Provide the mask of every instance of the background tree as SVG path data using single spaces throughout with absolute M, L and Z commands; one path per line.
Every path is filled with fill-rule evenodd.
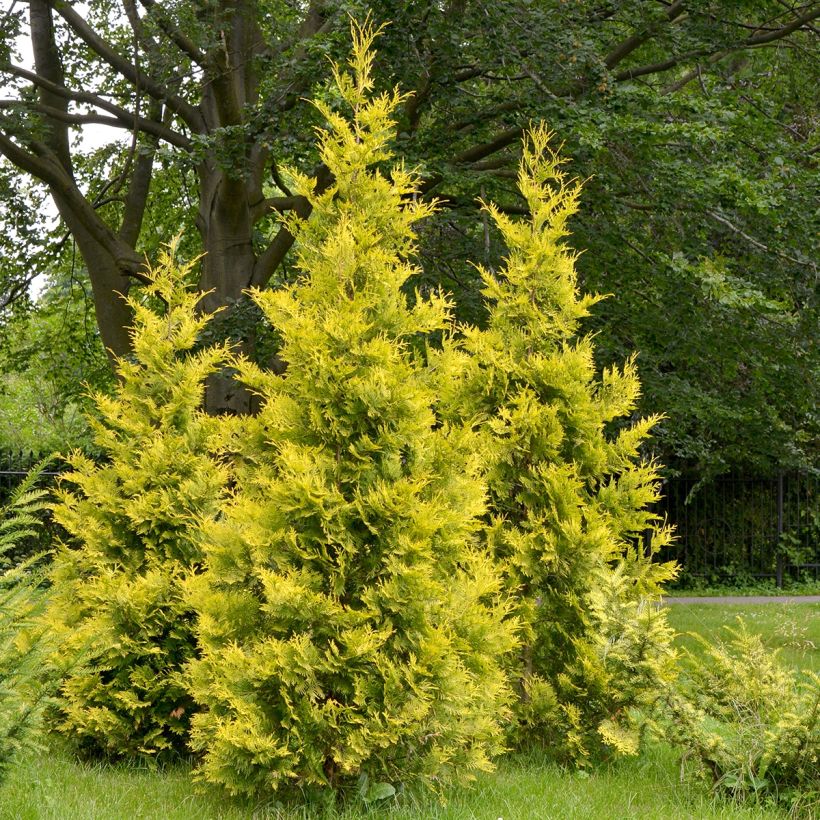
M 0 386 L 0 451 L 54 452 L 79 447 L 89 452 L 95 451 L 87 416 L 94 415 L 94 404 L 89 395 L 91 391 L 109 392 L 115 379 L 96 330 L 93 301 L 83 265 L 68 254 L 59 254 L 47 285 L 40 294 L 36 310 L 14 310 L 15 315 L 0 325 L 0 372 L 4 373 Z
M 638 347 L 645 390 L 643 410 L 669 410 L 671 421 L 660 429 L 661 445 L 684 466 L 716 472 L 741 461 L 762 468 L 808 463 L 817 432 L 812 385 L 817 374 L 816 235 L 810 224 L 816 181 L 816 114 L 811 82 L 819 3 L 695 0 L 611 3 L 452 0 L 446 3 L 371 3 L 376 20 L 392 20 L 380 51 L 382 81 L 412 90 L 398 127 L 402 151 L 425 170 L 424 195 L 441 197 L 448 207 L 423 233 L 426 281 L 456 292 L 461 317 L 481 318 L 479 290 L 469 257 L 495 267 L 501 245 L 490 223 L 475 225 L 475 198 L 483 192 L 512 213 L 526 210 L 513 182 L 518 140 L 530 119 L 543 119 L 566 141 L 581 176 L 591 176 L 587 205 L 575 224 L 576 244 L 591 250 L 578 266 L 586 287 L 619 296 L 602 304 L 594 321 L 605 330 L 598 348 L 602 364 Z M 271 217 L 278 211 L 308 212 L 279 168 L 292 162 L 327 185 L 327 175 L 310 143 L 315 116 L 301 99 L 327 76 L 326 57 L 344 47 L 345 12 L 364 13 L 359 2 L 335 0 L 298 5 L 270 0 L 125 1 L 90 4 L 89 10 L 51 0 L 15 2 L 3 17 L 2 74 L 7 90 L 0 118 L 0 150 L 13 167 L 46 185 L 86 263 L 104 345 L 119 354 L 128 349 L 128 309 L 118 296 L 140 272 L 143 252 L 155 252 L 154 227 L 196 222 L 205 259 L 198 277 L 201 289 L 215 288 L 206 307 L 239 303 L 243 288 L 288 280 L 291 234 Z M 100 121 L 120 130 L 124 138 L 88 153 L 71 135 Z M 11 253 L 7 277 L 12 293 L 22 293 L 32 247 Z M 233 395 L 225 383 L 211 388 L 211 407 L 247 406 L 248 396 Z M 31 42 L 34 70 L 22 66 L 11 45 L 20 32 Z M 249 336 L 239 317 L 226 330 L 241 338 Z

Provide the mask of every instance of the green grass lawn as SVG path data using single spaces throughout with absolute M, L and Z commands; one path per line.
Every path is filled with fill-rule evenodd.
M 671 596 L 702 596 L 706 597 L 725 596 L 809 596 L 820 595 L 820 580 L 805 579 L 798 581 L 785 577 L 783 588 L 778 588 L 773 579 L 760 580 L 743 584 L 705 584 L 695 579 L 684 579 L 680 584 L 670 586 L 667 593 Z
M 656 746 L 637 759 L 598 771 L 587 777 L 564 771 L 533 756 L 516 756 L 502 762 L 495 774 L 481 777 L 473 789 L 452 791 L 443 807 L 433 796 L 405 796 L 399 803 L 369 810 L 356 806 L 326 815 L 341 818 L 383 817 L 407 820 L 433 820 L 479 818 L 487 820 L 529 818 L 600 818 L 606 820 L 625 818 L 774 818 L 786 815 L 754 808 L 742 808 L 714 800 L 700 784 L 679 784 L 676 756 L 667 747 Z M 28 760 L 18 767 L 0 794 L 0 818 L 65 820 L 84 819 L 108 820 L 187 820 L 191 818 L 246 818 L 253 817 L 308 818 L 324 816 L 318 810 L 290 809 L 235 804 L 214 794 L 198 794 L 190 784 L 188 772 L 181 768 L 157 774 L 126 767 L 96 767 L 79 765 L 62 752 Z
M 774 818 L 787 816 L 776 809 L 738 806 L 713 798 L 703 784 L 680 781 L 680 768 L 675 753 L 663 744 L 654 744 L 638 758 L 604 767 L 587 776 L 560 769 L 537 755 L 515 755 L 501 761 L 495 774 L 480 777 L 473 789 L 448 792 L 446 806 L 428 795 L 409 795 L 371 809 L 357 805 L 335 811 L 329 816 L 341 818 L 382 817 L 410 820 L 479 818 L 488 820 L 530 818 L 600 818 L 604 820 L 627 818 Z M 191 783 L 188 769 L 180 767 L 158 773 L 122 766 L 92 766 L 79 763 L 57 745 L 50 751 L 21 761 L 0 791 L 0 818 L 67 820 L 148 820 L 186 820 L 190 818 L 306 818 L 323 816 L 317 809 L 243 805 L 213 793 L 199 793 Z M 744 607 L 679 605 L 671 608 L 671 621 L 682 632 L 694 631 L 711 638 L 741 613 L 751 628 L 765 634 L 768 645 L 781 648 L 783 660 L 801 669 L 820 671 L 820 605 L 786 605 L 770 604 Z M 693 645 L 692 639 L 683 634 L 681 644 Z
M 723 625 L 736 625 L 738 616 L 742 616 L 749 629 L 764 636 L 766 645 L 779 651 L 781 660 L 795 668 L 820 674 L 820 604 L 772 604 L 759 605 L 713 604 L 703 605 L 681 604 L 670 607 L 672 625 L 681 633 L 678 639 L 679 645 L 692 649 L 697 649 L 698 641 L 685 633 L 693 632 L 711 640 L 725 633 Z

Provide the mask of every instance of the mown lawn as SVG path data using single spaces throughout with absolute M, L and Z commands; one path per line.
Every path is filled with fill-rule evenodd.
M 639 758 L 583 777 L 557 768 L 532 756 L 517 756 L 501 762 L 496 773 L 481 778 L 473 789 L 451 792 L 444 807 L 429 796 L 405 796 L 398 804 L 378 806 L 368 811 L 366 807 L 353 806 L 330 813 L 304 808 L 282 809 L 233 803 L 215 794 L 198 794 L 189 781 L 188 771 L 180 768 L 158 774 L 124 767 L 82 766 L 60 752 L 24 762 L 0 794 L 0 817 L 57 820 L 180 820 L 214 818 L 236 819 L 253 817 L 290 818 L 336 817 L 340 818 L 385 817 L 406 820 L 460 820 L 470 818 L 516 820 L 523 818 L 600 818 L 604 820 L 623 818 L 770 818 L 785 816 L 770 810 L 737 807 L 714 800 L 700 784 L 679 784 L 676 757 L 667 747 L 654 747 Z
M 675 605 L 670 607 L 671 619 L 674 626 L 681 634 L 678 640 L 681 646 L 697 650 L 699 641 L 685 633 L 695 633 L 709 640 L 727 634 L 723 625 L 736 626 L 738 616 L 742 617 L 750 630 L 763 635 L 767 646 L 779 651 L 781 660 L 795 668 L 820 674 L 820 604 L 779 604 L 743 605 L 713 604 L 700 605 Z
M 20 762 L 0 791 L 0 818 L 64 820 L 185 820 L 199 818 L 242 818 L 383 817 L 407 820 L 557 818 L 600 818 L 604 820 L 627 818 L 786 818 L 786 813 L 772 808 L 740 807 L 712 797 L 705 785 L 680 781 L 680 767 L 675 753 L 663 744 L 654 744 L 638 758 L 605 767 L 589 775 L 562 770 L 535 754 L 512 756 L 500 762 L 496 773 L 480 777 L 472 789 L 449 792 L 444 806 L 431 796 L 414 794 L 371 808 L 358 804 L 325 813 L 317 807 L 255 806 L 232 801 L 212 792 L 199 793 L 191 783 L 188 769 L 180 767 L 158 773 L 125 766 L 92 766 L 79 763 L 57 745 L 51 751 Z M 781 648 L 783 659 L 798 668 L 820 671 L 820 605 L 787 605 L 769 604 L 756 606 L 680 605 L 671 608 L 671 619 L 678 630 L 698 632 L 709 638 L 741 613 L 752 628 L 766 635 L 768 645 Z M 685 634 L 680 640 L 683 645 L 695 645 Z

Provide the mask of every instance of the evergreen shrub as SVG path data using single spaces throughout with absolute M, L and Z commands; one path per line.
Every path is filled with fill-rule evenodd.
M 814 816 L 813 811 L 820 809 L 820 677 L 813 673 L 797 673 L 779 662 L 777 651 L 768 650 L 760 636 L 749 632 L 740 618 L 737 627 L 725 627 L 727 637 L 712 644 L 701 638 L 703 651 L 687 653 L 679 685 L 668 691 L 661 720 L 664 737 L 681 750 L 684 761 L 693 764 L 697 774 L 712 783 L 715 789 L 736 799 L 779 802 L 792 805 L 794 816 Z
M 601 754 L 637 752 L 640 731 L 637 712 L 649 708 L 675 670 L 671 631 L 656 604 L 662 583 L 675 575 L 674 564 L 658 564 L 642 546 L 645 532 L 652 530 L 652 554 L 669 542 L 670 532 L 649 509 L 660 491 L 656 466 L 640 449 L 656 419 L 632 419 L 640 387 L 634 361 L 607 369 L 597 378 L 592 337 L 581 334 L 581 322 L 599 297 L 579 294 L 575 253 L 564 244 L 568 220 L 577 210 L 581 184 L 568 180 L 545 127 L 535 127 L 525 143 L 517 182 L 531 216 L 518 222 L 490 204 L 485 206 L 509 250 L 502 271 L 481 270 L 490 314 L 486 328 L 465 327 L 463 342 L 445 346 L 441 361 L 461 360 L 462 377 L 443 386 L 449 418 L 479 427 L 483 436 L 489 497 L 486 544 L 500 562 L 524 629 L 524 649 L 511 672 L 519 690 L 517 741 L 548 743 L 558 757 L 582 764 Z
M 547 743 L 559 758 L 583 765 L 606 753 L 636 754 L 644 718 L 675 676 L 671 631 L 656 599 L 675 566 L 655 562 L 642 545 L 649 530 L 653 552 L 668 542 L 671 533 L 648 509 L 658 494 L 657 465 L 641 449 L 655 419 L 634 419 L 639 386 L 634 360 L 596 375 L 593 343 L 580 326 L 597 297 L 579 295 L 574 253 L 563 244 L 581 187 L 567 180 L 544 127 L 533 128 L 524 146 L 518 182 L 531 216 L 518 222 L 486 205 L 509 250 L 502 271 L 482 270 L 489 314 L 486 328 L 453 327 L 450 305 L 442 293 L 403 295 L 414 274 L 415 225 L 434 209 L 418 197 L 418 176 L 394 161 L 390 146 L 400 93 L 375 94 L 372 77 L 374 29 L 355 26 L 351 73 L 335 68 L 335 88 L 315 105 L 327 123 L 319 132 L 319 151 L 332 183 L 320 193 L 312 180 L 293 170 L 293 186 L 312 206 L 310 219 L 284 218 L 297 240 L 298 282 L 275 292 L 255 292 L 252 299 L 283 341 L 275 372 L 238 357 L 231 360 L 241 382 L 259 395 L 260 413 L 243 419 L 209 418 L 200 411 L 204 382 L 228 357 L 221 346 L 193 350 L 209 317 L 196 314 L 196 298 L 182 287 L 187 272 L 167 255 L 145 292 L 165 309 L 135 300 L 134 358 L 119 362 L 120 382 L 113 398 L 96 397 L 95 443 L 108 459 L 99 465 L 76 453 L 54 514 L 70 536 L 55 558 L 53 615 L 69 650 L 91 642 L 96 660 L 64 683 L 60 727 L 85 748 L 115 756 L 165 757 L 189 745 L 200 757 L 198 777 L 234 793 L 261 794 L 296 789 L 358 790 L 373 799 L 415 779 L 436 787 L 486 770 L 507 741 Z M 231 486 L 223 459 L 231 452 Z
M 189 580 L 192 604 L 200 614 L 201 658 L 190 662 L 190 689 L 202 710 L 193 718 L 193 748 L 203 756 L 198 777 L 235 793 L 360 788 L 366 799 L 391 793 L 401 784 L 420 779 L 432 786 L 471 778 L 501 751 L 510 694 L 501 658 L 514 644 L 514 627 L 493 560 L 474 544 L 485 499 L 472 432 L 445 424 L 436 415 L 435 381 L 426 364 L 426 339 L 450 325 L 450 307 L 442 294 L 420 295 L 410 307 L 401 289 L 413 274 L 414 225 L 432 210 L 417 197 L 418 177 L 392 161 L 393 114 L 403 98 L 396 92 L 374 95 L 371 78 L 373 29 L 355 27 L 351 73 L 335 69 L 336 97 L 351 113 L 349 119 L 326 102 L 315 103 L 328 125 L 319 131 L 319 151 L 334 180 L 326 192 L 316 193 L 312 181 L 294 172 L 295 190 L 309 199 L 313 213 L 307 222 L 287 222 L 297 235 L 299 282 L 280 291 L 255 293 L 254 298 L 283 339 L 284 376 L 239 361 L 239 377 L 260 395 L 261 412 L 232 433 L 241 456 L 235 490 L 220 518 L 205 527 L 206 572 Z
M 197 538 L 202 520 L 214 516 L 229 476 L 216 451 L 218 420 L 201 412 L 205 379 L 226 360 L 227 350 L 216 346 L 195 350 L 196 340 L 210 317 L 196 312 L 198 297 L 184 288 L 192 264 L 178 265 L 170 247 L 138 296 L 128 296 L 135 315 L 132 357 L 117 362 L 118 380 L 113 396 L 95 395 L 97 416 L 91 419 L 95 445 L 104 457 L 98 463 L 78 452 L 68 458 L 72 470 L 62 480 L 53 510 L 55 519 L 67 531 L 66 541 L 58 546 L 51 574 L 53 597 L 48 614 L 65 652 L 87 646 L 94 657 L 81 672 L 69 675 L 62 688 L 57 726 L 84 751 L 107 756 L 158 760 L 185 750 L 193 703 L 176 674 L 195 655 L 194 616 L 182 594 L 182 582 L 200 567 L 201 556 Z

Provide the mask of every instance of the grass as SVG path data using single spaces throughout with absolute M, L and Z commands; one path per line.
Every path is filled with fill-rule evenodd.
M 745 808 L 713 799 L 701 784 L 680 784 L 676 757 L 668 747 L 657 745 L 638 758 L 607 767 L 585 776 L 565 771 L 533 755 L 517 755 L 501 762 L 496 773 L 481 777 L 473 789 L 452 790 L 444 806 L 432 795 L 405 795 L 400 801 L 371 808 L 355 805 L 328 813 L 302 807 L 283 808 L 246 805 L 212 794 L 199 794 L 191 784 L 188 770 L 182 767 L 157 773 L 126 766 L 93 766 L 77 763 L 64 750 L 23 761 L 0 792 L 0 817 L 27 820 L 193 820 L 219 818 L 230 820 L 253 817 L 289 820 L 326 816 L 348 820 L 367 817 L 384 817 L 399 820 L 439 820 L 551 818 L 566 820 L 573 818 L 742 818 L 777 818 L 785 815 L 754 807 Z
M 697 651 L 700 647 L 699 641 L 687 633 L 695 633 L 709 640 L 720 637 L 724 625 L 735 626 L 738 616 L 742 616 L 750 630 L 762 635 L 768 648 L 779 650 L 780 660 L 798 670 L 811 671 L 820 674 L 820 604 L 806 603 L 784 604 L 772 603 L 755 605 L 723 604 L 698 605 L 694 604 L 678 604 L 670 607 L 670 619 L 673 625 L 681 634 L 678 639 L 679 646 Z
M 744 583 L 708 583 L 699 579 L 689 577 L 684 579 L 679 583 L 669 588 L 669 595 L 676 596 L 701 596 L 705 597 L 728 596 L 809 596 L 820 595 L 820 580 L 807 579 L 799 580 L 785 578 L 783 587 L 779 589 L 773 579 L 751 579 Z
M 653 744 L 639 757 L 604 766 L 588 775 L 561 769 L 537 754 L 518 754 L 501 761 L 495 774 L 481 776 L 473 788 L 451 791 L 444 805 L 428 794 L 406 794 L 399 800 L 369 808 L 359 803 L 329 812 L 303 807 L 255 806 L 233 801 L 214 793 L 200 793 L 191 782 L 189 769 L 182 766 L 158 772 L 127 766 L 104 766 L 79 763 L 61 746 L 21 761 L 0 789 L 0 820 L 197 820 L 255 818 L 281 818 L 287 820 L 327 816 L 344 820 L 369 817 L 399 820 L 499 820 L 602 818 L 781 818 L 787 815 L 778 809 L 735 805 L 713 797 L 702 783 L 680 782 L 680 767 L 675 753 L 664 744 Z M 797 668 L 820 671 L 820 605 L 770 604 L 751 606 L 715 606 L 677 605 L 670 608 L 670 619 L 677 630 L 714 637 L 724 624 L 732 624 L 739 613 L 753 629 L 764 634 L 768 645 L 781 649 L 783 660 Z M 685 634 L 678 639 L 683 646 L 693 646 L 697 643 Z

